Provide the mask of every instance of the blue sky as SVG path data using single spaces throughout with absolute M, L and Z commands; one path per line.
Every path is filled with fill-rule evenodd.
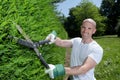
M 81 0 L 66 0 L 62 3 L 58 4 L 57 10 L 62 13 L 66 16 L 68 16 L 69 12 L 69 9 L 76 6 L 76 5 L 80 4 Z M 90 1 L 94 2 L 92 3 L 94 4 L 98 7 L 100 7 L 102 0 L 88 0 Z

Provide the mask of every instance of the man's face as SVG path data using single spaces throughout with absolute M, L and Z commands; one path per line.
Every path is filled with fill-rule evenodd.
M 96 28 L 95 27 L 92 23 L 88 22 L 84 22 L 81 27 L 81 32 L 82 38 L 91 38 L 94 33 L 96 32 Z

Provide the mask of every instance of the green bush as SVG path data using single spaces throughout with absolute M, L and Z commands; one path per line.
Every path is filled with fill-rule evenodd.
M 30 37 L 33 41 L 37 41 L 45 39 L 45 38 L 48 34 L 54 30 L 57 32 L 58 36 L 62 38 L 66 38 L 67 36 L 65 31 L 63 27 L 59 21 L 54 10 L 55 7 L 53 6 L 52 1 L 53 0 L 0 0 L 0 44 L 0 80 L 50 80 L 49 76 L 44 73 L 45 68 L 44 67 L 39 60 L 33 50 L 26 47 L 18 44 L 13 40 L 8 38 L 9 35 L 18 37 L 19 38 L 23 38 L 23 37 L 17 30 L 14 23 L 16 23 L 21 26 L 26 33 L 26 34 L 30 36 Z M 57 64 L 59 63 L 64 64 L 65 50 L 65 49 L 58 47 L 57 47 L 53 44 L 51 45 L 45 45 L 39 48 L 40 51 L 45 59 L 47 63 L 52 64 Z M 54 80 L 62 80 L 62 77 L 59 77 Z

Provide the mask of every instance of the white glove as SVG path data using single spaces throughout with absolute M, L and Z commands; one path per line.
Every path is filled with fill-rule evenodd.
M 55 69 L 55 66 L 51 64 L 48 64 L 50 68 L 50 69 L 45 70 L 45 73 L 49 74 L 50 78 L 54 79 L 54 76 L 53 69 Z
M 46 38 L 46 40 L 50 40 L 49 44 L 51 44 L 55 42 L 56 38 L 56 32 L 54 30 L 53 32 L 49 34 Z
M 61 64 L 54 65 L 50 64 L 48 64 L 50 68 L 46 70 L 45 69 L 45 73 L 49 74 L 50 78 L 54 79 L 55 78 L 58 76 L 62 76 L 65 75 L 65 70 L 63 65 Z

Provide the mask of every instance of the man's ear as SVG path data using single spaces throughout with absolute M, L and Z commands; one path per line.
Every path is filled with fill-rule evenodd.
M 93 32 L 94 35 L 96 31 L 96 28 Z

